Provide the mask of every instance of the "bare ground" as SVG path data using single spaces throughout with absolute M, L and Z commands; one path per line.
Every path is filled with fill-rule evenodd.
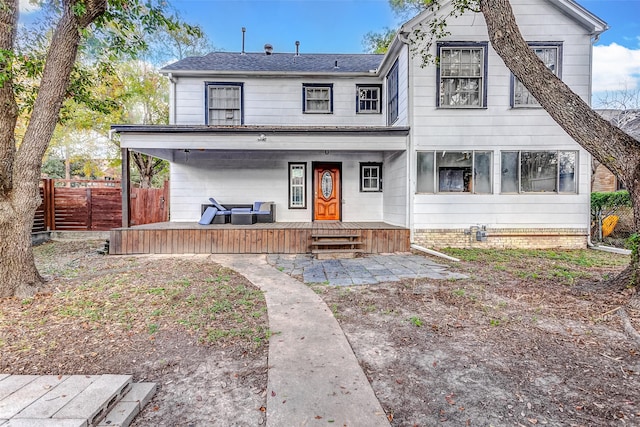
M 317 289 L 334 312 L 394 426 L 607 426 L 640 425 L 640 351 L 624 333 L 620 320 L 612 311 L 627 302 L 634 292 L 631 288 L 620 292 L 598 289 L 598 282 L 616 273 L 628 261 L 627 257 L 592 251 L 562 252 L 487 251 L 473 252 L 460 251 L 455 253 L 471 260 L 453 265 L 455 270 L 469 275 L 469 279 L 454 281 L 415 280 L 402 283 L 342 289 L 323 287 Z M 640 324 L 640 311 L 630 315 L 636 329 Z
M 619 292 L 599 287 L 599 282 L 623 269 L 628 258 L 594 251 L 555 252 L 495 251 L 458 251 L 451 253 L 466 260 L 450 267 L 470 278 L 456 281 L 419 280 L 349 288 L 314 286 L 337 317 L 393 426 L 609 426 L 640 425 L 640 354 L 626 334 L 614 310 L 635 295 L 632 288 Z M 209 261 L 206 257 L 106 257 L 95 253 L 101 242 L 52 242 L 36 248 L 40 271 L 50 278 L 48 291 L 30 300 L 0 300 L 0 372 L 16 374 L 129 373 L 138 381 L 156 381 L 160 387 L 156 396 L 133 425 L 210 426 L 263 426 L 267 369 L 267 318 L 263 297 L 244 278 Z M 633 325 L 640 330 L 640 312 L 627 309 Z

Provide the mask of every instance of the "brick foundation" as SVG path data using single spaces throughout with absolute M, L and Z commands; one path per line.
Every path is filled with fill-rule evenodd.
M 465 229 L 415 229 L 413 243 L 422 246 L 435 249 L 448 247 L 461 248 L 506 249 L 548 249 L 552 248 L 563 249 L 582 249 L 587 247 L 587 229 L 486 229 L 487 237 L 485 241 L 476 241 L 476 233 L 479 229 L 474 227 L 465 233 Z

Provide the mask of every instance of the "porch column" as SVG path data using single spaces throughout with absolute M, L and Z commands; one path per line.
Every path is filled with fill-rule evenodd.
M 130 226 L 130 157 L 128 148 L 121 148 L 122 170 L 121 184 L 122 194 L 122 227 L 127 228 Z

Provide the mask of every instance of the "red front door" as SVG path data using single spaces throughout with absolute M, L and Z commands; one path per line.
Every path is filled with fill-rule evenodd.
M 341 200 L 340 177 L 340 164 L 318 164 L 314 166 L 314 220 L 319 221 L 328 220 L 337 221 L 341 220 Z

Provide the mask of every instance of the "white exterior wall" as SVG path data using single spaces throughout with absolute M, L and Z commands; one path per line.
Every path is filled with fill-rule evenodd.
M 464 228 L 479 224 L 495 228 L 543 227 L 548 228 L 587 228 L 589 223 L 589 210 L 590 156 L 583 150 L 540 108 L 513 109 L 510 105 L 511 74 L 494 50 L 488 46 L 487 107 L 482 109 L 449 109 L 436 107 L 436 68 L 432 65 L 420 68 L 420 58 L 412 58 L 411 68 L 414 96 L 413 100 L 412 141 L 415 151 L 442 151 L 483 150 L 493 151 L 493 195 L 456 194 L 416 194 L 415 153 L 412 162 L 411 192 L 414 196 L 414 229 Z M 551 41 L 562 42 L 562 79 L 585 100 L 589 99 L 591 39 L 584 29 L 547 2 L 531 0 L 511 0 L 520 29 L 529 42 Z M 506 150 L 548 150 L 579 150 L 578 180 L 579 194 L 500 194 L 500 153 Z M 453 35 L 447 41 L 487 42 L 488 38 L 482 14 L 470 14 L 457 20 L 449 20 L 448 29 Z
M 408 200 L 407 196 L 408 186 L 408 179 L 407 162 L 408 156 L 407 152 L 400 152 L 385 155 L 382 174 L 383 182 L 383 210 L 384 214 L 383 218 L 384 222 L 395 225 L 407 227 L 408 213 Z
M 178 77 L 176 85 L 176 125 L 205 125 L 205 82 L 227 82 L 244 83 L 243 91 L 244 125 L 274 125 L 291 126 L 295 125 L 358 126 L 385 126 L 386 116 L 383 111 L 379 114 L 356 114 L 356 84 L 382 84 L 381 78 L 375 77 L 349 78 L 330 77 L 326 78 L 308 77 L 257 78 L 253 77 L 221 78 L 212 75 L 210 78 Z M 333 84 L 333 114 L 311 114 L 303 113 L 303 83 L 316 83 Z
M 219 152 L 207 151 L 196 155 L 177 153 L 171 168 L 171 191 L 170 196 L 171 222 L 196 221 L 201 217 L 201 204 L 208 204 L 208 198 L 213 197 L 222 204 L 251 204 L 255 201 L 273 201 L 276 205 L 276 221 L 281 222 L 312 221 L 313 188 L 312 185 L 312 162 L 340 162 L 342 166 L 342 221 L 383 221 L 382 209 L 383 193 L 364 193 L 359 191 L 359 174 L 360 162 L 382 162 L 382 155 L 378 153 L 339 153 L 326 155 L 322 152 L 302 152 L 294 153 L 272 152 Z M 288 166 L 289 162 L 306 163 L 307 181 L 306 209 L 288 209 Z

